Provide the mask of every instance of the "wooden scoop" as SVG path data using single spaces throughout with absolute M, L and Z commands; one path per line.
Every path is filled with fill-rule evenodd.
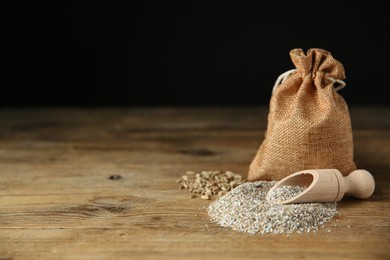
M 293 185 L 303 187 L 307 187 L 303 192 L 292 198 L 280 202 L 280 204 L 319 202 L 336 202 L 341 200 L 345 194 L 353 196 L 360 199 L 364 199 L 369 197 L 373 194 L 375 187 L 375 182 L 373 176 L 368 171 L 360 169 L 352 172 L 352 173 L 345 177 L 336 169 L 311 169 L 294 173 L 284 178 L 271 188 L 271 191 L 280 187 L 288 185 Z M 268 199 L 269 192 L 266 198 Z

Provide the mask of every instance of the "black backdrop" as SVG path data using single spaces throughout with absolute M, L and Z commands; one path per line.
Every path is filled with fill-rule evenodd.
M 4 61 L 5 67 L 0 98 L 2 106 L 42 106 L 55 105 L 66 106 L 203 105 L 268 105 L 272 87 L 277 76 L 293 67 L 288 52 L 294 48 L 308 49 L 315 47 L 329 50 L 345 67 L 347 87 L 340 92 L 349 104 L 388 104 L 389 97 L 385 93 L 389 87 L 389 13 L 383 1 L 209 1 L 141 1 L 125 2 L 71 1 L 38 3 L 34 1 L 15 2 L 7 11 L 10 16 L 8 26 L 10 36 L 3 38 L 8 44 Z

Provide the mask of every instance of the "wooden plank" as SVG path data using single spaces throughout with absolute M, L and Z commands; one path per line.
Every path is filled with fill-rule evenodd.
M 355 159 L 359 167 L 371 171 L 376 181 L 376 190 L 373 196 L 363 201 L 350 198 L 343 199 L 337 206 L 341 214 L 315 233 L 284 235 L 252 235 L 224 229 L 210 222 L 204 209 L 210 202 L 198 198 L 189 200 L 188 191 L 179 189 L 175 180 L 188 170 L 231 170 L 246 176 L 248 166 L 262 140 L 266 124 L 267 108 L 132 108 L 98 109 L 94 110 L 74 109 L 3 110 L 0 114 L 0 259 L 157 259 L 198 259 L 205 258 L 230 259 L 295 259 L 299 258 L 332 259 L 388 259 L 390 255 L 388 244 L 390 240 L 390 119 L 390 108 L 370 107 L 358 107 L 350 110 L 354 127 Z M 111 180 L 110 175 L 120 175 L 119 179 Z
M 79 109 L 55 108 L 37 109 L 39 108 L 4 110 L 0 110 L 1 134 L 9 134 L 13 137 L 39 137 L 46 140 L 56 140 L 64 134 L 67 138 L 76 137 L 103 136 L 111 133 L 118 134 L 136 131 L 147 131 L 154 130 L 161 131 L 174 129 L 179 130 L 196 130 L 259 129 L 265 130 L 267 123 L 268 107 L 243 107 L 233 108 L 203 107 L 183 107 L 179 109 L 167 107 L 147 108 L 88 108 Z M 389 120 L 390 114 L 388 107 L 374 106 L 350 106 L 350 113 L 354 129 L 373 129 L 390 128 Z M 80 131 L 80 128 L 91 131 Z

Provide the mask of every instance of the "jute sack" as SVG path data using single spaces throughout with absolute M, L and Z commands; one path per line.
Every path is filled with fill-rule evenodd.
M 294 49 L 290 51 L 290 56 L 296 68 L 281 75 L 275 84 L 270 102 L 268 118 L 268 124 L 264 139 L 250 165 L 248 176 L 248 181 L 265 180 L 279 180 L 295 172 L 308 169 L 336 168 L 345 176 L 355 170 L 356 166 L 353 157 L 353 140 L 350 116 L 346 102 L 336 91 L 344 86 L 345 72 L 342 64 L 332 57 L 331 53 L 323 49 L 311 48 L 305 54 L 302 49 Z

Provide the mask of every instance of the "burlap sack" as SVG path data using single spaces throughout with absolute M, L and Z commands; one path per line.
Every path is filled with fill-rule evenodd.
M 331 168 L 336 168 L 345 176 L 357 168 L 353 159 L 353 142 L 350 118 L 348 107 L 344 99 L 337 93 L 336 89 L 343 85 L 345 76 L 343 65 L 331 56 L 330 52 L 317 48 L 309 49 L 306 55 L 301 49 L 294 49 L 290 51 L 290 56 L 296 68 L 281 83 L 276 82 L 270 102 L 267 130 L 265 134 L 265 138 L 250 166 L 248 176 L 248 181 L 265 180 L 279 180 L 295 172 L 308 169 Z M 278 80 L 283 80 L 283 75 Z

